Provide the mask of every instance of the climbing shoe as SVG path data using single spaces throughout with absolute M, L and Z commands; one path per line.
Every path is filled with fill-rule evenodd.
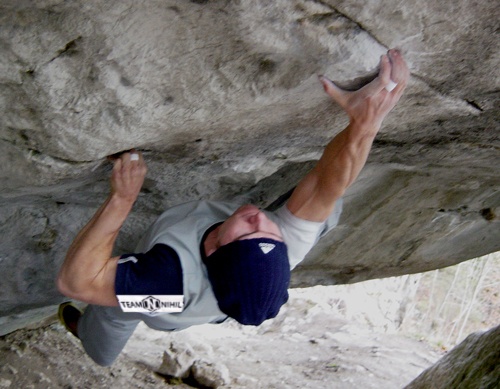
M 58 316 L 60 321 L 63 326 L 71 333 L 78 338 L 77 327 L 78 319 L 82 316 L 82 312 L 71 302 L 67 302 L 59 305 Z

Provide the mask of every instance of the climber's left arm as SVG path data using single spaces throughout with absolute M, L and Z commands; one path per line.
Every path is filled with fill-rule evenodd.
M 287 204 L 289 211 L 294 215 L 302 219 L 320 222 L 326 220 L 334 208 L 336 202 L 357 177 L 365 164 L 374 139 L 380 128 L 383 120 L 396 104 L 402 95 L 409 78 L 409 72 L 406 64 L 401 54 L 398 50 L 393 49 L 381 58 L 380 69 L 378 77 L 366 86 L 354 92 L 342 90 L 331 81 L 324 77 L 319 78 L 327 94 L 346 111 L 350 119 L 349 125 L 329 142 L 317 164 L 301 181 L 292 194 Z M 392 81 L 398 84 L 393 90 L 386 89 Z

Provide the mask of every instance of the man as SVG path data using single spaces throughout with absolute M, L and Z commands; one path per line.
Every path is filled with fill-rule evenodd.
M 115 160 L 111 180 L 111 194 L 74 240 L 59 273 L 57 284 L 60 291 L 67 296 L 90 304 L 83 315 L 69 304 L 62 304 L 60 311 L 61 320 L 71 332 L 80 338 L 87 353 L 100 365 L 110 365 L 122 350 L 138 323 L 143 320 L 150 328 L 169 331 L 182 329 L 197 324 L 222 322 L 229 316 L 243 324 L 258 325 L 265 320 L 276 316 L 281 306 L 287 301 L 290 272 L 305 256 L 321 236 L 336 225 L 340 214 L 341 197 L 356 178 L 365 163 L 374 139 L 385 117 L 400 99 L 409 78 L 409 72 L 400 51 L 393 49 L 381 58 L 379 76 L 369 84 L 354 92 L 342 90 L 324 76 L 319 78 L 327 94 L 347 112 L 350 124 L 328 144 L 316 166 L 300 182 L 285 205 L 272 214 L 251 205 L 240 207 L 220 202 L 192 202 L 169 209 L 155 222 L 140 241 L 135 254 L 111 257 L 114 242 L 140 191 L 146 172 L 146 165 L 140 152 L 125 153 Z

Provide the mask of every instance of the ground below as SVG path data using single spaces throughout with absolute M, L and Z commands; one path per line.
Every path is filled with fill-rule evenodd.
M 190 388 L 187 384 L 170 380 L 158 373 L 164 351 L 172 348 L 193 350 L 197 359 L 223 372 L 227 369 L 230 378 L 224 388 L 276 388 L 401 388 L 440 358 L 440 353 L 424 342 L 397 334 L 380 333 L 367 325 L 346 320 L 328 304 L 329 296 L 312 294 L 306 290 L 292 291 L 291 300 L 276 319 L 268 321 L 258 328 L 240 326 L 233 322 L 195 327 L 178 333 L 163 333 L 151 330 L 144 326 L 139 327 L 114 365 L 109 368 L 98 367 L 86 356 L 78 340 L 68 333 L 56 322 L 34 329 L 17 331 L 0 339 L 0 388 L 108 388 L 154 388 L 167 387 Z

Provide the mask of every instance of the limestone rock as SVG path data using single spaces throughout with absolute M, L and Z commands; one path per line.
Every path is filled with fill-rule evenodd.
M 199 360 L 194 363 L 192 367 L 192 376 L 195 381 L 203 387 L 212 388 L 217 388 L 221 386 L 228 385 L 230 382 L 230 377 L 228 368 L 224 365 L 220 363 L 214 362 L 208 362 L 203 360 Z
M 345 210 L 338 228 L 319 243 L 293 275 L 293 285 L 334 284 L 418 272 L 447 266 L 500 249 L 499 142 L 498 132 L 499 42 L 495 34 L 499 13 L 495 2 L 459 0 L 406 2 L 345 0 L 209 1 L 153 0 L 148 2 L 91 0 L 4 0 L 0 6 L 0 229 L 1 310 L 0 335 L 25 325 L 44 309 L 63 301 L 53 283 L 71 240 L 107 195 L 110 168 L 105 156 L 134 147 L 143 150 L 150 171 L 142 193 L 117 242 L 116 254 L 132 251 L 143 230 L 167 207 L 196 199 L 232 200 L 265 206 L 297 184 L 319 156 L 326 142 L 346 124 L 347 117 L 324 94 L 316 74 L 345 82 L 372 72 L 388 47 L 401 46 L 413 73 L 406 93 L 381 130 L 363 175 L 345 196 Z
M 483 333 L 475 333 L 470 335 L 461 343 L 454 348 L 433 366 L 426 370 L 407 386 L 404 389 L 435 389 L 439 388 L 474 389 L 489 389 L 497 388 L 500 381 L 500 326 Z
M 176 342 L 171 342 L 170 347 L 164 352 L 161 366 L 157 370 L 158 373 L 169 376 L 179 378 L 187 378 L 191 373 L 191 368 L 197 359 L 196 355 L 192 348 L 187 344 L 180 344 Z
M 171 342 L 169 348 L 164 352 L 161 366 L 157 370 L 158 373 L 171 377 L 193 380 L 203 387 L 212 388 L 217 388 L 230 383 L 229 369 L 224 365 L 214 361 L 208 361 L 205 354 L 211 354 L 211 350 L 202 346 L 202 354 L 199 354 L 189 343 Z M 200 349 L 200 344 L 196 344 L 197 348 Z

